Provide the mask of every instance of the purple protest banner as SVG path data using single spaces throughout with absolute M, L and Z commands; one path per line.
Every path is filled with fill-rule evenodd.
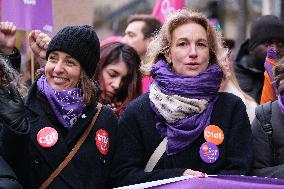
M 202 189 L 221 189 L 219 188 L 226 189 L 260 189 L 258 188 L 265 189 L 283 189 L 284 187 L 284 179 L 276 179 L 259 177 L 239 176 L 212 176 L 214 177 L 200 178 L 194 178 L 163 185 L 158 186 L 154 187 L 151 187 L 151 189 L 172 189 L 176 188 L 189 189 L 195 188 Z
M 36 29 L 52 33 L 53 31 L 53 25 L 52 4 L 52 0 L 5 0 L 3 1 L 2 2 L 2 21 L 9 21 L 14 23 L 19 30 L 32 30 Z

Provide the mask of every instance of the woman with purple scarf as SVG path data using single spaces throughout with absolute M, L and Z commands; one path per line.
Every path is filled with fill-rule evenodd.
M 273 83 L 275 87 L 276 91 L 277 100 L 272 102 L 270 101 L 256 108 L 256 117 L 252 123 L 253 143 L 255 158 L 254 158 L 252 175 L 268 177 L 279 178 L 284 178 L 284 149 L 283 151 L 284 143 L 284 79 L 284 57 L 275 65 L 274 72 Z
M 153 62 L 151 71 L 153 79 L 149 92 L 133 101 L 126 109 L 119 122 L 117 146 L 113 161 L 113 167 L 111 175 L 114 186 L 121 186 L 187 175 L 201 177 L 214 174 L 247 174 L 251 167 L 252 159 L 252 136 L 248 117 L 245 106 L 240 98 L 228 93 L 218 92 L 224 74 L 221 61 L 223 51 L 220 33 L 211 27 L 208 20 L 203 14 L 189 11 L 184 9 L 176 12 L 169 17 L 149 47 L 148 54 Z
M 68 26 L 58 32 L 49 43 L 46 53 L 47 62 L 44 68 L 39 72 L 39 76 L 31 88 L 28 95 L 23 102 L 14 85 L 10 85 L 9 92 L 1 86 L 0 93 L 0 117 L 4 124 L 0 138 L 2 155 L 13 169 L 24 188 L 34 189 L 39 188 L 73 189 L 98 188 L 108 188 L 107 184 L 110 162 L 112 158 L 115 131 L 117 127 L 117 118 L 111 109 L 98 103 L 97 98 L 99 91 L 94 81 L 90 79 L 94 74 L 100 55 L 100 43 L 93 27 L 86 25 L 81 26 Z

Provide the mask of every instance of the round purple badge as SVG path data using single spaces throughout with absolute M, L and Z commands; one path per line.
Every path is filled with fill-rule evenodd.
M 218 148 L 214 143 L 210 142 L 204 142 L 201 146 L 199 152 L 201 158 L 204 162 L 209 163 L 213 163 L 218 159 L 219 155 L 219 150 Z

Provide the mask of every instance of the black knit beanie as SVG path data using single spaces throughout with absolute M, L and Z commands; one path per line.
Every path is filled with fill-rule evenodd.
M 257 46 L 263 43 L 268 40 L 275 39 L 284 42 L 284 24 L 277 16 L 271 15 L 266 15 L 257 18 L 252 22 L 251 27 L 250 37 L 249 44 L 249 50 L 251 51 Z
M 95 31 L 93 27 L 88 25 L 81 26 L 68 26 L 59 31 L 52 39 L 49 44 L 47 49 L 46 56 L 47 60 L 49 55 L 52 51 L 60 51 L 64 52 L 68 54 L 77 60 L 90 78 L 94 75 L 96 67 L 100 57 L 100 45 L 99 40 Z

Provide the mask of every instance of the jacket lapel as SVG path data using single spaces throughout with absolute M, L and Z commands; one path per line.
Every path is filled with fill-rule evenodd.
M 41 147 L 37 141 L 37 134 L 42 128 L 47 127 L 52 127 L 56 130 L 56 126 L 52 126 L 48 121 L 44 111 L 43 111 L 39 101 L 36 97 L 36 90 L 30 98 L 31 99 L 27 99 L 27 106 L 32 108 L 32 115 L 30 119 L 31 131 L 30 129 L 31 135 L 31 139 L 34 145 L 37 150 L 42 156 L 45 162 L 50 168 L 52 170 L 50 173 L 55 170 L 58 166 L 65 158 L 69 153 L 66 141 L 63 137 L 58 131 L 58 140 L 54 146 L 47 148 Z M 75 173 L 77 172 L 75 168 L 72 164 L 72 159 L 57 177 L 60 177 L 73 188 L 79 188 L 83 185 L 78 177 Z M 71 149 L 74 147 L 72 145 Z
M 93 117 L 97 111 L 96 107 L 97 103 L 96 104 L 90 105 L 86 107 L 85 108 L 82 113 L 80 117 L 77 120 L 73 127 L 74 128 L 71 128 L 65 139 L 65 143 L 67 144 L 70 149 L 72 149 L 83 133 L 88 126 L 90 124 Z

